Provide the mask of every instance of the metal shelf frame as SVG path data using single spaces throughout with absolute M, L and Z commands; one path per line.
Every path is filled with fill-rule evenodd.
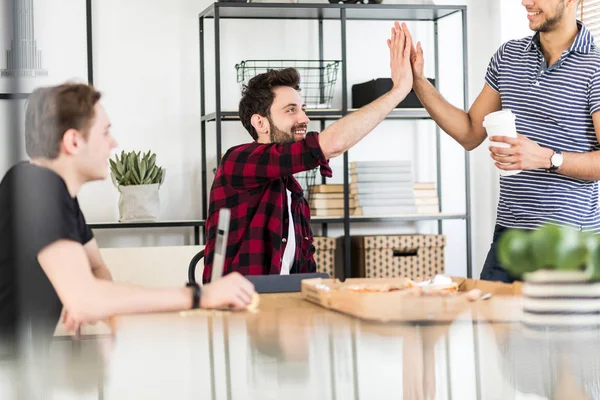
M 116 229 L 165 228 L 193 227 L 194 232 L 194 245 L 200 245 L 201 241 L 201 235 L 200 228 L 205 226 L 205 220 L 182 220 L 178 221 L 174 220 L 172 221 L 163 221 L 141 222 L 105 222 L 89 223 L 88 226 L 93 230 Z
M 462 19 L 463 107 L 468 108 L 468 82 L 467 63 L 468 59 L 467 38 L 467 7 L 463 5 L 359 4 L 267 3 L 215 2 L 199 14 L 200 80 L 200 112 L 203 197 L 202 202 L 202 218 L 206 220 L 208 208 L 208 197 L 206 147 L 207 123 L 215 123 L 217 164 L 220 163 L 222 151 L 222 122 L 239 121 L 238 112 L 221 110 L 221 21 L 229 19 L 273 20 L 318 20 L 319 56 L 323 60 L 323 22 L 329 20 L 340 21 L 341 31 L 341 66 L 342 108 L 337 110 L 308 110 L 307 114 L 313 120 L 321 121 L 321 130 L 325 128 L 325 121 L 339 119 L 355 110 L 349 109 L 347 70 L 347 43 L 346 39 L 347 21 L 357 20 L 368 21 L 379 20 L 384 21 L 431 21 L 434 35 L 435 79 L 439 86 L 439 46 L 438 21 L 451 15 L 460 14 Z M 438 214 L 391 216 L 351 216 L 349 206 L 349 165 L 347 152 L 343 153 L 344 193 L 344 217 L 312 217 L 311 222 L 323 224 L 323 235 L 327 235 L 327 223 L 343 224 L 345 238 L 343 279 L 351 276 L 350 223 L 400 221 L 420 221 L 431 220 L 438 221 L 438 233 L 442 233 L 442 221 L 447 220 L 464 220 L 466 225 L 466 269 L 467 277 L 472 277 L 472 230 L 470 188 L 470 170 L 469 153 L 464 151 L 465 173 L 465 191 L 466 201 L 464 214 Z M 207 60 L 213 60 L 215 69 L 215 111 L 207 113 L 205 89 L 206 80 L 205 71 Z M 421 109 L 395 109 L 387 119 L 395 120 L 430 120 L 428 113 Z M 440 206 L 442 202 L 441 158 L 440 141 L 441 132 L 437 124 L 435 140 L 436 150 L 437 189 Z M 214 30 L 214 54 L 207 58 L 205 52 L 205 22 L 209 19 L 213 20 Z

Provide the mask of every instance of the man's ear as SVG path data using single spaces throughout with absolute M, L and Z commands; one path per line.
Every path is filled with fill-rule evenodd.
M 68 129 L 64 134 L 61 143 L 61 150 L 67 154 L 71 155 L 72 154 L 76 154 L 79 150 L 83 138 L 78 130 L 74 129 Z
M 269 122 L 267 118 L 262 116 L 258 114 L 254 114 L 251 118 L 251 124 L 259 135 L 268 133 L 270 128 Z

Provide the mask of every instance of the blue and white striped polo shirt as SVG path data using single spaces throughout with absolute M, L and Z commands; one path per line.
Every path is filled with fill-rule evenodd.
M 579 33 L 570 48 L 563 53 L 559 61 L 548 68 L 539 44 L 539 34 L 518 40 L 512 40 L 502 45 L 491 59 L 486 76 L 486 83 L 501 95 L 503 109 L 510 109 L 516 116 L 517 131 L 544 147 L 565 152 L 583 153 L 599 150 L 600 145 L 596 136 L 591 115 L 600 109 L 600 51 L 594 43 L 590 32 L 578 21 Z M 534 229 L 547 222 L 572 226 L 582 230 L 600 231 L 600 210 L 598 204 L 598 181 L 585 181 L 538 169 L 500 178 L 500 193 L 497 216 L 497 224 L 511 228 Z

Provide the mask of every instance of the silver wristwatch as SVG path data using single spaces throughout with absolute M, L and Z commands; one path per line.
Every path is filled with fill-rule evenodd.
M 552 172 L 557 170 L 563 163 L 563 155 L 561 151 L 557 150 L 556 149 L 550 159 L 551 163 L 551 168 L 545 170 L 548 172 Z

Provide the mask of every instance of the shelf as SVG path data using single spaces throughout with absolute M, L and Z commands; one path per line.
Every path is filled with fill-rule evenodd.
M 28 93 L 0 93 L 0 100 L 13 100 L 26 99 L 30 96 L 29 95 Z
M 111 222 L 89 223 L 88 226 L 92 229 L 114 229 L 137 228 L 183 227 L 197 227 L 204 226 L 205 222 L 204 220 L 176 220 L 171 221 L 164 221 L 142 222 Z
M 357 21 L 428 21 L 433 33 L 434 64 L 438 64 L 436 68 L 436 84 L 440 80 L 438 74 L 440 50 L 439 39 L 444 37 L 438 30 L 438 20 L 448 17 L 462 26 L 462 64 L 467 65 L 466 39 L 467 25 L 467 5 L 405 4 L 353 4 L 301 3 L 248 3 L 224 1 L 211 4 L 199 14 L 201 98 L 201 143 L 204 157 L 206 153 L 208 122 L 214 122 L 216 133 L 216 149 L 217 159 L 222 153 L 223 123 L 240 121 L 237 110 L 223 110 L 221 86 L 222 75 L 214 76 L 216 88 L 212 109 L 207 110 L 204 87 L 212 79 L 205 76 L 206 64 L 216 60 L 215 69 L 219 69 L 221 53 L 221 36 L 226 26 L 220 23 L 225 20 L 247 20 L 255 22 L 258 30 L 264 20 L 310 20 L 315 22 L 308 25 L 318 31 L 318 41 L 314 41 L 319 54 L 324 54 L 325 40 L 338 42 L 341 36 L 340 59 L 343 66 L 340 80 L 342 92 L 348 94 L 347 102 L 335 104 L 342 109 L 323 108 L 319 109 L 307 109 L 306 114 L 314 122 L 334 121 L 358 110 L 345 108 L 353 104 L 349 94 L 350 88 L 346 72 L 348 66 L 347 49 L 357 44 L 347 42 L 349 28 L 360 31 L 362 24 Z M 466 226 L 465 238 L 466 258 L 466 276 L 471 277 L 472 269 L 471 241 L 472 237 L 471 218 L 470 164 L 469 153 L 464 153 L 465 211 L 460 213 L 410 214 L 353 216 L 315 216 L 310 219 L 313 224 L 322 224 L 323 234 L 327 235 L 327 224 L 333 224 L 336 228 L 343 227 L 343 235 L 348 239 L 353 224 L 370 223 L 433 221 L 438 226 L 438 233 L 442 233 L 444 227 L 441 221 L 448 220 L 464 221 Z M 424 108 L 412 109 L 400 108 L 393 110 L 385 119 L 389 121 L 433 121 Z M 435 158 L 436 162 L 436 180 L 442 198 L 442 177 L 441 130 L 436 128 Z M 344 251 L 343 258 L 345 265 L 343 277 L 352 277 L 351 264 L 352 256 L 349 245 Z M 458 75 L 462 75 L 463 98 L 464 108 L 468 103 L 468 77 L 466 67 Z M 334 35 L 333 39 L 325 35 L 325 25 L 329 25 L 329 21 L 341 28 L 340 35 Z M 204 215 L 208 206 L 208 188 L 203 189 L 203 205 Z M 208 167 L 203 157 L 203 178 L 206 178 Z M 207 30 L 215 34 L 209 39 L 206 35 Z M 345 153 L 344 163 L 349 162 Z M 214 44 L 205 45 L 214 39 Z M 456 27 L 450 29 L 459 33 Z
M 199 18 L 214 18 L 217 9 L 219 19 L 282 19 L 305 20 L 319 19 L 326 20 L 339 20 L 341 16 L 341 10 L 345 8 L 347 20 L 385 20 L 414 21 L 435 21 L 461 11 L 465 11 L 467 6 L 423 4 L 341 4 L 291 3 L 256 3 L 216 2 L 199 14 Z
M 391 112 L 386 119 L 406 120 L 425 119 L 431 119 L 428 113 L 425 109 L 417 108 L 405 108 L 401 109 L 396 109 Z M 313 120 L 336 120 L 344 116 L 341 109 L 324 109 L 320 110 L 316 109 L 310 109 L 305 111 L 309 118 Z M 221 121 L 240 121 L 239 116 L 237 111 L 223 111 L 220 113 Z M 216 113 L 213 112 L 201 117 L 201 121 L 205 121 L 208 122 L 216 120 Z M 349 109 L 350 114 L 358 109 Z
M 429 221 L 448 220 L 463 220 L 467 218 L 467 214 L 439 213 L 437 214 L 416 214 L 394 215 L 361 216 L 350 216 L 350 222 L 356 223 L 365 222 L 378 222 L 401 221 L 424 221 L 431 220 Z M 317 217 L 311 217 L 311 223 L 344 223 L 344 217 Z

